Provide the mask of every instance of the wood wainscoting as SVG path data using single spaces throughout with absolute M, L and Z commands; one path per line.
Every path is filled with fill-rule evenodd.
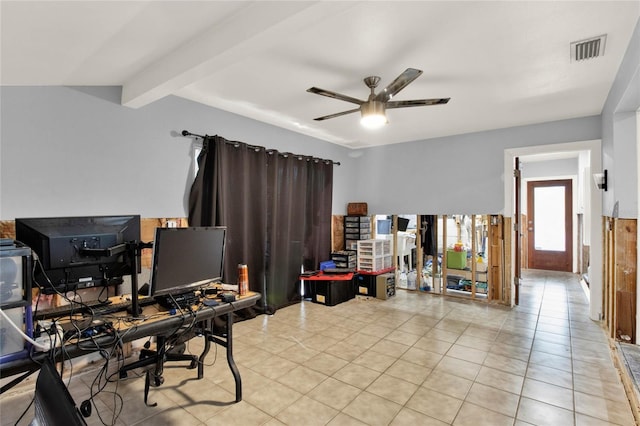
M 627 219 L 604 217 L 603 222 L 604 243 L 603 258 L 604 263 L 603 276 L 605 322 L 611 338 L 622 341 L 636 343 L 637 279 L 637 219 Z

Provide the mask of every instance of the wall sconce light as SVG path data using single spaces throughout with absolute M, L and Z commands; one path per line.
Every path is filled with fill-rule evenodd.
M 607 191 L 608 187 L 607 178 L 607 171 L 606 169 L 601 173 L 594 173 L 593 176 L 594 181 L 598 189 L 603 189 L 601 190 Z

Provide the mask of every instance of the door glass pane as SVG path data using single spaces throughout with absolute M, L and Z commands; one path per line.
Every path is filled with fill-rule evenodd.
M 565 252 L 565 188 L 562 186 L 554 187 L 534 187 L 534 245 L 536 250 L 557 251 Z

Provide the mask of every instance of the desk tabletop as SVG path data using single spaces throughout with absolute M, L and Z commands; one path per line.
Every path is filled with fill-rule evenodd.
M 117 338 L 112 335 L 98 335 L 92 340 L 98 345 L 110 346 L 120 342 L 125 343 L 149 336 L 168 335 L 186 325 L 208 320 L 243 309 L 254 306 L 262 296 L 255 292 L 249 292 L 234 301 L 226 303 L 219 300 L 216 306 L 208 306 L 201 303 L 189 309 L 178 310 L 174 313 L 155 304 L 144 306 L 141 316 L 133 317 L 125 311 L 94 318 L 110 322 L 117 333 Z M 10 361 L 0 364 L 0 375 L 4 377 L 36 369 L 39 365 L 38 361 L 50 356 L 50 351 L 45 352 L 34 352 L 31 358 L 28 357 Z M 65 359 L 87 354 L 87 349 L 82 347 L 82 340 L 79 345 L 74 339 L 65 345 Z M 116 296 L 114 302 L 122 301 L 121 296 Z M 79 321 L 87 317 L 78 316 Z M 59 348 L 55 348 L 58 353 L 62 352 Z
M 178 328 L 193 321 L 198 322 L 210 319 L 246 308 L 254 306 L 261 297 L 261 293 L 249 292 L 246 295 L 240 296 L 235 301 L 226 303 L 218 300 L 218 305 L 212 306 L 207 306 L 202 303 L 189 309 L 176 310 L 175 312 L 163 308 L 156 304 L 151 305 L 144 307 L 141 315 L 129 322 L 123 323 L 124 327 L 117 330 L 126 332 L 126 337 L 122 342 L 126 342 L 151 335 L 170 334 Z M 124 317 L 130 316 L 125 312 L 119 313 Z

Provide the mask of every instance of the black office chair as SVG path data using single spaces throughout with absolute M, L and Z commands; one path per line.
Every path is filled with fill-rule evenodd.
M 171 350 L 167 351 L 167 336 L 156 336 L 156 350 L 149 349 L 151 343 L 147 341 L 140 353 L 139 360 L 122 367 L 119 371 L 119 378 L 127 378 L 127 372 L 134 369 L 150 366 L 156 366 L 146 370 L 145 376 L 144 401 L 145 405 L 153 407 L 158 403 L 148 404 L 148 396 L 149 390 L 152 385 L 156 387 L 164 383 L 163 372 L 165 362 L 170 361 L 191 361 L 187 369 L 197 369 L 199 362 L 199 357 L 195 355 L 185 354 L 186 341 L 196 336 L 195 330 L 191 330 L 176 337 L 176 341 L 172 342 Z
M 31 424 L 45 426 L 86 426 L 87 424 L 81 414 L 67 388 L 51 360 L 47 357 L 42 364 L 35 386 L 34 409 L 35 416 Z

